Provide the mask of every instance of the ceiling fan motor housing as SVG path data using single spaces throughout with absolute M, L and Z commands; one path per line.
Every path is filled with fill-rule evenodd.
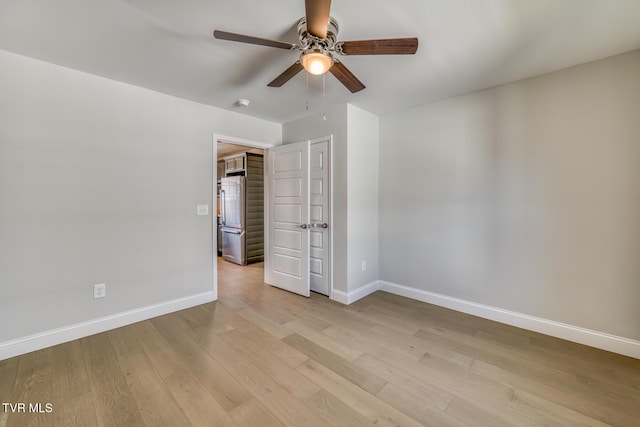
M 307 30 L 307 26 L 306 17 L 302 17 L 299 21 L 297 26 L 301 50 L 306 53 L 309 50 L 319 50 L 329 54 L 329 52 L 333 51 L 336 44 L 339 28 L 337 21 L 333 17 L 329 17 L 329 20 L 327 30 L 327 37 L 323 39 L 312 35 Z

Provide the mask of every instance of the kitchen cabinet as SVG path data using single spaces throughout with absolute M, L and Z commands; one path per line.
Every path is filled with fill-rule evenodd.
M 224 159 L 225 171 L 225 175 L 227 175 L 240 172 L 245 171 L 246 165 L 246 154 L 242 154 L 229 157 Z

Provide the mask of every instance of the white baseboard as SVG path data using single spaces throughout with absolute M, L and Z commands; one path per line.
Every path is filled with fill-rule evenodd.
M 510 311 L 422 290 L 383 281 L 379 281 L 379 290 L 425 302 L 484 318 L 578 343 L 632 357 L 640 360 L 640 342 L 630 339 L 558 322 Z
M 342 291 L 334 290 L 331 293 L 331 299 L 346 305 L 348 305 L 378 290 L 379 288 L 379 281 L 374 281 L 359 288 L 353 291 L 347 293 Z
M 166 314 L 213 301 L 214 297 L 213 291 L 207 292 L 143 307 L 112 315 L 51 330 L 9 341 L 0 342 L 0 360 L 6 359 L 23 354 L 106 331 Z
M 630 339 L 519 313 L 422 290 L 384 281 L 374 281 L 348 293 L 336 290 L 331 293 L 332 300 L 348 305 L 378 290 L 382 290 L 397 295 L 436 305 L 514 326 L 635 358 L 640 359 L 640 341 Z M 0 361 L 23 354 L 152 318 L 198 305 L 207 303 L 215 300 L 213 291 L 165 302 L 80 323 L 13 340 L 0 343 Z

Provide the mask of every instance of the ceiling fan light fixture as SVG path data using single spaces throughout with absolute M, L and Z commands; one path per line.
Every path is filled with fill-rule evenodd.
M 418 47 L 418 39 L 414 37 L 338 41 L 339 26 L 336 20 L 330 16 L 331 0 L 305 0 L 305 15 L 298 22 L 297 26 L 299 43 L 295 44 L 274 40 L 217 30 L 213 33 L 215 38 L 219 39 L 270 47 L 287 50 L 298 53 L 300 58 L 267 85 L 269 87 L 281 87 L 304 69 L 310 74 L 317 75 L 325 75 L 327 70 L 352 93 L 360 92 L 366 87 L 340 60 L 334 59 L 334 55 L 348 56 L 355 55 L 398 55 L 415 54 Z
M 320 50 L 311 50 L 313 51 L 306 52 L 301 55 L 301 62 L 303 66 L 310 74 L 317 75 L 321 75 L 327 72 L 332 66 L 334 61 L 332 56 L 328 53 L 324 52 Z

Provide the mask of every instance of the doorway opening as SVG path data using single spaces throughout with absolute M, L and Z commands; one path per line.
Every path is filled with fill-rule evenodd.
M 277 252 L 285 248 L 294 234 L 284 232 L 280 229 L 286 222 L 304 234 L 304 243 L 300 242 L 304 261 L 300 263 L 299 275 L 306 276 L 306 292 L 301 294 L 309 296 L 309 291 L 332 297 L 332 240 L 332 136 L 299 143 L 306 145 L 305 155 L 299 158 L 306 178 L 300 182 L 300 189 L 305 188 L 305 214 L 295 220 L 284 209 L 283 201 L 291 208 L 289 191 L 295 190 L 285 176 L 279 176 L 273 181 L 277 171 L 288 168 L 286 156 L 276 160 L 279 152 L 300 144 L 291 144 L 286 147 L 218 135 L 214 135 L 215 213 L 213 218 L 214 242 L 214 298 L 218 299 L 219 284 L 224 284 L 224 290 L 232 292 L 233 283 L 251 278 L 251 282 L 267 283 L 274 286 L 301 293 L 282 285 L 283 280 L 272 280 L 277 272 L 292 275 L 288 268 L 295 257 Z
M 229 275 L 235 276 L 245 274 L 264 276 L 264 190 L 262 180 L 264 176 L 263 161 L 266 150 L 274 145 L 216 134 L 214 138 L 214 191 L 215 215 L 213 215 L 213 229 L 216 236 L 214 249 L 214 298 L 218 299 L 218 288 L 222 278 L 225 282 Z

